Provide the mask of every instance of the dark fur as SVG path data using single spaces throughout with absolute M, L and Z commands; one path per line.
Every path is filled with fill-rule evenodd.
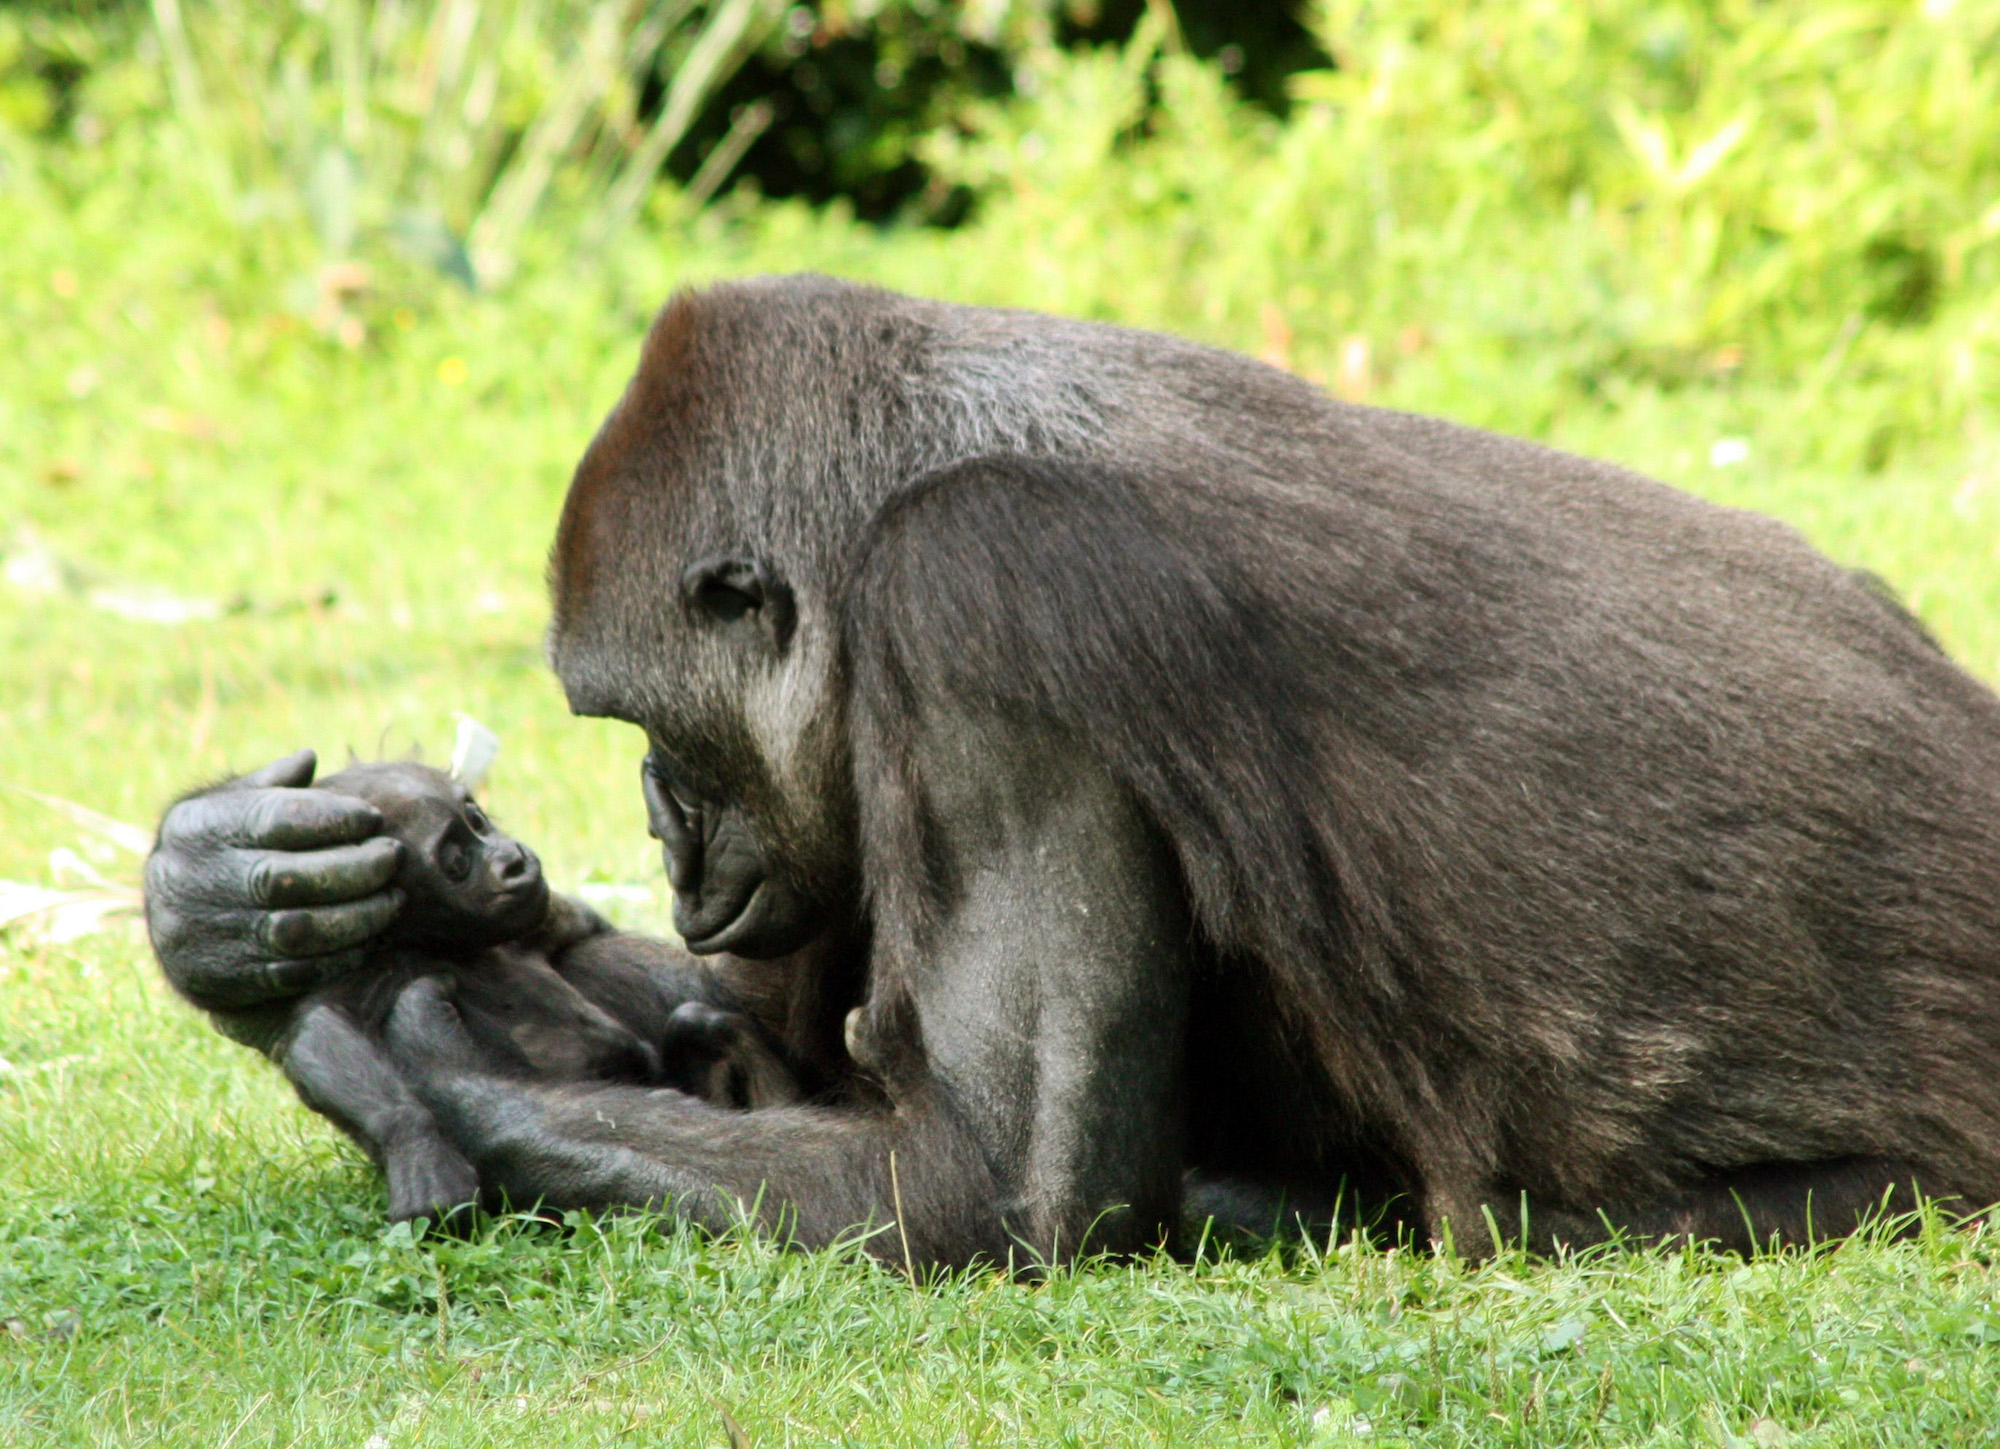
M 1732 1239 L 1837 1230 L 1907 1183 L 1972 1206 L 2000 1199 L 2000 701 L 1944 658 L 1905 610 L 1774 522 L 1709 505 L 1617 469 L 1427 419 L 1347 406 L 1245 358 L 1116 328 L 926 303 L 814 278 L 732 285 L 674 301 L 652 329 L 637 376 L 577 470 L 552 559 L 552 658 L 576 709 L 642 726 L 673 803 L 648 790 L 679 893 L 710 940 L 755 957 L 820 933 L 827 987 L 807 1032 L 823 1036 L 855 1000 L 887 1103 L 736 1115 L 606 1087 L 520 1086 L 475 1070 L 437 1000 L 390 1029 L 450 1136 L 516 1194 L 587 1203 L 665 1199 L 711 1219 L 762 1193 L 810 1241 L 896 1216 L 923 1259 L 1141 1245 L 1174 1221 L 1185 1171 L 1347 1188 L 1429 1236 L 1483 1243 L 1486 1211 L 1547 1243 L 1686 1232 Z
M 672 1086 L 729 1106 L 764 1106 L 797 1099 L 797 1086 L 755 1022 L 695 1000 L 675 1006 L 640 960 L 618 951 L 571 949 L 588 939 L 607 944 L 602 924 L 569 902 L 551 898 L 533 853 L 491 827 L 460 785 L 442 772 L 411 763 L 357 765 L 319 782 L 318 788 L 375 805 L 404 849 L 395 882 L 405 895 L 404 911 L 361 968 L 298 999 L 270 1050 L 305 1102 L 346 1130 L 385 1170 L 392 1219 L 444 1215 L 475 1198 L 479 1181 L 471 1165 L 449 1142 L 378 1043 L 396 1002 L 415 981 L 426 980 L 456 1005 L 485 1070 L 545 1082 L 602 1080 Z M 471 856 L 466 879 L 448 879 L 440 863 L 439 834 L 447 825 Z M 509 873 L 503 885 L 493 882 L 496 865 Z

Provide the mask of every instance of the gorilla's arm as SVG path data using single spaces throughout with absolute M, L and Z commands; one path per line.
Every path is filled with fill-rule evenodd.
M 493 1205 L 576 1207 L 664 1206 L 718 1231 L 755 1210 L 766 1224 L 786 1226 L 805 1246 L 825 1245 L 858 1228 L 888 1226 L 901 1199 L 912 1257 L 920 1263 L 961 1262 L 983 1255 L 1004 1259 L 1006 1249 L 984 1164 L 960 1122 L 935 1097 L 908 1096 L 896 1111 L 862 1113 L 819 1107 L 783 1107 L 751 1112 L 733 1111 L 676 1091 L 609 1084 L 536 1084 L 490 1075 L 451 1004 L 427 981 L 405 991 L 388 1024 L 388 1041 L 403 1074 L 415 1082 L 446 1133 L 472 1155 Z M 879 1234 L 870 1245 L 882 1257 L 898 1261 L 902 1243 Z
M 810 1247 L 897 1217 L 920 1263 L 1005 1259 L 1011 1240 L 1032 1256 L 1068 1257 L 1081 1248 L 1135 1249 L 1165 1234 L 1179 1195 L 1181 1040 L 1186 997 L 1188 936 L 1163 852 L 1118 788 L 1079 756 L 1011 728 L 932 718 L 919 732 L 915 759 L 946 831 L 937 843 L 957 883 L 924 936 L 877 946 L 861 1037 L 863 1060 L 881 1064 L 888 1105 L 726 1112 L 669 1090 L 524 1084 L 482 1073 L 448 1002 L 412 990 L 390 1025 L 390 1044 L 404 1070 L 487 1184 L 514 1202 L 587 1207 L 666 1203 L 698 1221 L 722 1227 L 752 1203 Z M 899 1262 L 901 1235 L 881 1234 L 870 1249 Z M 984 762 L 1007 763 L 997 780 Z
M 232 1037 L 270 1055 L 288 1027 L 298 998 L 360 966 L 369 945 L 393 920 L 403 900 L 393 885 L 401 846 L 379 832 L 383 822 L 374 807 L 352 796 L 311 789 L 317 758 L 308 750 L 183 798 L 167 810 L 146 868 L 145 910 L 150 936 L 169 983 Z M 592 960 L 617 959 L 642 967 L 658 989 L 648 1008 L 663 1021 L 682 1001 L 699 1000 L 728 1009 L 741 1009 L 722 977 L 669 945 L 619 933 L 584 903 L 552 894 L 547 918 L 527 944 L 559 963 L 573 957 L 586 972 Z

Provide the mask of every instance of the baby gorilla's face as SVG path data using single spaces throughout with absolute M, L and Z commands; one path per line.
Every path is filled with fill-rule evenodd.
M 548 889 L 533 851 L 497 830 L 460 783 L 441 771 L 412 762 L 355 765 L 318 783 L 321 788 L 362 798 L 382 812 L 387 831 L 406 847 L 396 881 L 408 900 L 385 942 L 443 950 L 464 950 L 515 939 L 539 927 L 546 913 Z

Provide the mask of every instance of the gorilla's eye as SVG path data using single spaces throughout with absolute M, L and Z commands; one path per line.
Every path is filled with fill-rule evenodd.
M 462 881 L 469 875 L 474 855 L 469 844 L 454 832 L 441 841 L 437 851 L 436 859 L 439 870 L 449 880 L 455 882 Z
M 474 831 L 483 834 L 491 831 L 491 823 L 474 801 L 466 800 L 461 811 L 464 820 Z
M 796 620 L 796 607 L 791 588 L 769 563 L 760 558 L 721 554 L 699 560 L 682 572 L 681 591 L 687 606 L 697 615 L 724 624 L 752 617 L 779 652 L 788 645 Z
M 701 583 L 694 592 L 693 601 L 701 611 L 720 621 L 733 622 L 760 606 L 759 601 L 751 593 L 712 578 Z

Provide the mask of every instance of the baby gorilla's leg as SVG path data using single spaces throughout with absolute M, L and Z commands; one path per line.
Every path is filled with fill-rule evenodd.
M 747 1014 L 729 1011 L 695 1000 L 676 1006 L 669 1019 L 660 1044 L 665 1082 L 717 1105 L 751 1109 L 795 1103 L 804 1097 L 797 1080 L 759 1025 Z
M 475 1169 L 445 1138 L 433 1117 L 382 1050 L 347 1015 L 332 1005 L 309 1000 L 299 1011 L 289 1033 L 274 1054 L 304 1102 L 339 1125 L 382 1167 L 387 1181 L 390 1218 L 399 1221 L 425 1216 L 441 1223 L 477 1200 L 479 1184 Z

